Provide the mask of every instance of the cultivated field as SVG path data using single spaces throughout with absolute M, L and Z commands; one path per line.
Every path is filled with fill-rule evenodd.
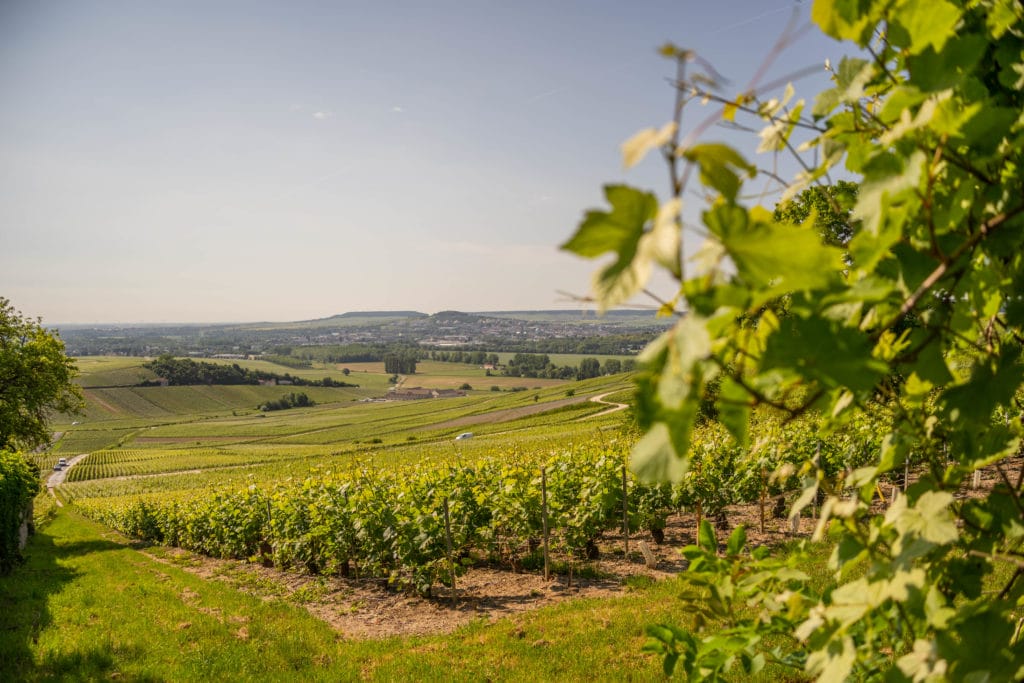
M 659 661 L 641 652 L 646 623 L 672 617 L 680 548 L 695 541 L 701 518 L 732 526 L 744 521 L 758 542 L 781 543 L 793 537 L 789 522 L 766 515 L 766 502 L 793 492 L 800 482 L 769 480 L 768 474 L 818 454 L 845 467 L 878 448 L 875 425 L 854 421 L 824 442 L 803 420 L 781 421 L 766 412 L 754 424 L 773 438 L 750 452 L 739 448 L 719 424 L 698 427 L 694 467 L 680 484 L 650 486 L 624 469 L 637 432 L 624 408 L 633 398 L 628 375 L 560 383 L 517 379 L 526 390 L 473 389 L 460 398 L 385 401 L 363 389 L 275 386 L 91 387 L 85 416 L 59 419 L 60 436 L 51 452 L 33 457 L 46 476 L 58 457 L 90 453 L 70 470 L 56 495 L 67 507 L 58 511 L 40 499 L 39 514 L 55 518 L 36 545 L 40 572 L 55 563 L 79 567 L 74 577 L 25 583 L 24 596 L 95 590 L 94 583 L 147 586 L 132 604 L 158 625 L 153 646 L 96 618 L 128 648 L 127 654 L 86 664 L 97 678 L 112 670 L 146 676 L 160 670 L 161 649 L 179 640 L 179 631 L 200 629 L 210 671 L 246 671 L 253 661 L 248 649 L 221 644 L 225 638 L 263 642 L 273 671 L 298 670 L 304 679 L 352 677 L 348 662 L 363 661 L 358 678 L 442 680 L 449 670 L 433 653 L 451 650 L 461 670 L 501 679 L 497 669 L 510 662 L 541 680 L 595 678 L 579 661 L 604 662 L 599 680 L 659 680 Z M 68 670 L 59 653 L 83 648 L 68 608 L 56 603 L 41 609 L 55 620 L 41 642 L 8 654 L 13 667 L 37 656 L 52 677 Z M 474 367 L 426 362 L 407 382 L 477 382 Z M 254 405 L 296 389 L 309 393 L 317 406 L 261 413 Z M 297 664 L 270 642 L 291 631 L 321 634 L 303 636 L 308 658 Z M 139 368 L 123 361 L 85 365 L 105 375 L 131 377 Z M 369 379 L 387 387 L 382 367 L 361 364 L 350 368 L 349 380 Z M 151 545 L 141 553 L 79 515 Z M 71 560 L 61 549 L 68 543 L 88 543 L 99 550 Z M 188 615 L 197 608 L 228 616 L 213 623 Z M 253 595 L 276 604 L 276 617 L 261 614 Z M 146 576 L 175 587 L 178 602 Z M 486 657 L 471 656 L 471 643 L 486 644 Z M 815 570 L 827 581 L 824 549 Z M 650 545 L 650 561 L 638 550 L 641 539 Z M 278 625 L 256 629 L 263 618 Z M 545 557 L 553 574 L 544 578 Z
M 142 677 L 153 671 L 163 647 L 183 632 L 208 651 L 205 672 L 246 672 L 254 657 L 245 643 L 273 652 L 262 660 L 269 671 L 298 667 L 304 679 L 342 677 L 437 679 L 447 666 L 428 653 L 439 647 L 467 647 L 482 640 L 508 643 L 510 650 L 464 667 L 485 677 L 512 662 L 542 679 L 583 677 L 576 661 L 582 652 L 600 662 L 608 637 L 630 642 L 628 657 L 606 664 L 616 676 L 656 680 L 659 662 L 638 652 L 644 636 L 639 622 L 668 589 L 645 579 L 625 579 L 643 568 L 638 556 L 625 564 L 620 541 L 607 546 L 602 564 L 585 559 L 589 540 L 599 528 L 616 526 L 601 502 L 621 486 L 623 459 L 632 439 L 623 410 L 606 414 L 615 400 L 629 400 L 629 377 L 619 375 L 576 383 L 515 379 L 526 391 L 474 389 L 462 398 L 376 402 L 357 389 L 302 387 L 137 387 L 100 385 L 86 371 L 86 414 L 59 420 L 60 438 L 51 452 L 34 457 L 46 473 L 58 457 L 89 451 L 57 493 L 66 505 L 44 529 L 33 562 L 71 564 L 78 568 L 67 589 L 77 605 L 102 583 L 139 586 L 142 593 L 131 598 L 134 612 L 151 609 L 148 644 L 112 623 L 106 609 L 93 613 L 126 653 L 77 665 L 95 678 L 114 670 Z M 208 541 L 221 536 L 217 523 L 247 529 L 249 514 L 290 527 L 307 509 L 340 521 L 352 518 L 373 538 L 390 543 L 382 515 L 392 515 L 397 537 L 428 533 L 435 553 L 441 514 L 438 496 L 449 497 L 457 547 L 476 566 L 461 576 L 463 598 L 453 606 L 443 597 L 452 565 L 413 548 L 387 550 L 403 563 L 386 570 L 374 554 L 351 556 L 356 584 L 328 577 L 324 561 L 282 540 L 271 569 L 236 561 L 225 563 L 155 546 L 139 554 L 77 515 L 82 512 L 136 537 L 168 513 L 228 504 L 235 522 L 181 521 Z M 51 677 L 69 670 L 59 654 L 86 647 L 76 631 L 90 628 L 58 601 L 43 609 L 54 621 L 39 645 L 8 653 L 7 666 L 23 666 L 26 651 L 36 652 Z M 541 465 L 548 467 L 553 578 L 546 581 L 532 545 Z M 436 387 L 488 379 L 469 367 L 424 362 L 423 371 L 405 382 Z M 303 390 L 319 403 L 314 407 L 262 413 L 254 404 L 293 390 Z M 364 502 L 347 513 L 320 496 L 347 482 Z M 586 646 L 573 634 L 597 610 L 604 615 L 607 633 Z M 139 368 L 123 361 L 82 364 L 106 377 L 133 377 Z M 308 658 L 298 663 L 270 641 L 288 637 L 294 632 Z M 468 532 L 472 509 L 494 511 L 492 531 Z M 67 543 L 92 543 L 96 550 L 71 561 L 61 549 Z M 168 671 L 193 678 L 197 664 L 187 655 Z M 25 586 L 34 596 L 61 589 L 58 583 Z M 399 666 L 395 653 L 422 647 L 428 648 Z M 271 601 L 275 615 L 263 614 L 249 594 Z M 352 367 L 349 381 L 386 376 Z M 249 559 L 253 550 L 221 551 L 209 555 Z M 249 496 L 256 507 L 246 512 L 238 496 Z M 533 657 L 537 646 L 550 651 L 543 661 Z M 473 438 L 455 441 L 456 435 L 469 431 Z M 169 537 L 160 544 L 186 545 Z

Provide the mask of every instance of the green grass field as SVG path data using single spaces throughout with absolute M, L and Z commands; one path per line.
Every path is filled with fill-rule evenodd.
M 236 563 L 199 575 L 186 569 L 196 564 L 187 556 L 157 547 L 143 548 L 65 508 L 30 541 L 27 564 L 9 577 L 0 578 L 0 599 L 6 607 L 0 614 L 0 679 L 7 681 L 91 680 L 186 681 L 232 680 L 513 681 L 664 681 L 660 660 L 643 652 L 646 624 L 686 619 L 676 598 L 683 586 L 677 580 L 628 582 L 618 597 L 575 599 L 535 610 L 515 612 L 491 622 L 478 618 L 446 635 L 361 638 L 337 631 L 311 613 L 310 606 L 329 597 L 311 589 L 295 590 L 296 581 L 283 574 L 276 579 Z M 828 545 L 822 545 L 809 571 L 826 581 Z M 423 608 L 436 611 L 474 609 L 471 604 L 452 607 L 446 602 Z M 777 680 L 787 672 L 766 670 L 757 680 Z
M 129 386 L 136 385 L 145 380 L 155 379 L 156 375 L 151 371 L 142 367 L 143 359 L 128 357 L 117 357 L 95 356 L 74 359 L 81 375 L 78 383 L 84 387 L 117 386 Z

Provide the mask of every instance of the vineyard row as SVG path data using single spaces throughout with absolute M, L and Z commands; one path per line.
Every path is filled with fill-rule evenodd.
M 593 445 L 551 456 L 542 464 L 531 458 L 494 458 L 473 464 L 430 465 L 394 472 L 368 468 L 343 475 L 317 474 L 300 483 L 250 486 L 241 490 L 223 490 L 189 500 L 144 498 L 84 500 L 75 503 L 88 515 L 131 536 L 219 557 L 245 559 L 318 573 L 387 578 L 390 582 L 428 592 L 435 582 L 449 584 L 465 565 L 480 558 L 517 567 L 536 554 L 547 521 L 554 546 L 574 558 L 594 558 L 601 533 L 622 528 L 624 516 L 631 530 L 663 528 L 667 515 L 684 507 L 699 506 L 709 516 L 731 504 L 751 502 L 799 487 L 797 477 L 771 477 L 786 462 L 797 464 L 814 457 L 854 465 L 873 444 L 844 436 L 823 441 L 803 433 L 797 425 L 779 431 L 777 447 L 752 451 L 740 450 L 716 425 L 704 428 L 692 469 L 679 484 L 650 486 L 624 475 L 625 448 Z

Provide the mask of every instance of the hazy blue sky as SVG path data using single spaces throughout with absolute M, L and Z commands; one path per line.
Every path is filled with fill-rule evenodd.
M 663 193 L 666 173 L 655 157 L 624 173 L 618 146 L 633 133 L 671 118 L 670 64 L 654 52 L 666 40 L 698 50 L 741 90 L 797 7 L 806 20 L 810 4 L 783 0 L 677 0 L 673 2 L 523 1 L 337 2 L 118 2 L 6 0 L 0 4 L 0 295 L 48 323 L 83 322 L 296 320 L 366 309 L 483 310 L 573 307 L 556 290 L 585 293 L 595 264 L 557 251 L 587 208 L 602 205 L 601 184 L 622 180 Z M 841 46 L 813 32 L 784 54 L 770 73 L 775 76 L 841 56 Z M 810 96 L 824 85 L 824 74 L 797 85 Z

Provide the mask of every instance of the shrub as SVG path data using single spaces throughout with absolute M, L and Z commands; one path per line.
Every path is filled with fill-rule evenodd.
M 20 532 L 23 523 L 31 523 L 30 503 L 41 488 L 38 470 L 27 462 L 21 455 L 8 451 L 0 451 L 0 574 L 7 574 L 21 561 Z

